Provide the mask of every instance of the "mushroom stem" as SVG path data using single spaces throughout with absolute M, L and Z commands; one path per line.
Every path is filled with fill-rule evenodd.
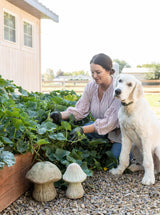
M 57 194 L 56 190 L 52 181 L 47 183 L 42 184 L 38 184 L 36 182 L 34 185 L 33 195 L 32 193 L 34 199 L 38 201 L 49 201 L 55 198 Z
M 77 183 L 69 183 L 66 193 L 66 196 L 71 199 L 75 199 L 80 198 L 84 195 L 84 190 L 80 182 L 75 182 Z

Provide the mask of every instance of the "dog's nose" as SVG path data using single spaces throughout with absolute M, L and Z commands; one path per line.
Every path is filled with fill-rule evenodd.
M 121 94 L 121 89 L 117 89 L 116 88 L 115 93 L 117 96 Z

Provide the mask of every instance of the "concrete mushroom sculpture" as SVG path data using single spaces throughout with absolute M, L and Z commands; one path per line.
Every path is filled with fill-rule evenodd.
M 84 191 L 83 187 L 81 183 L 87 178 L 87 176 L 83 171 L 80 166 L 76 163 L 71 163 L 67 168 L 63 176 L 63 180 L 69 183 L 66 193 L 66 196 L 71 199 L 75 199 L 83 197 L 84 193 Z
M 60 171 L 56 165 L 48 161 L 44 161 L 42 162 L 38 162 L 35 164 L 34 164 L 32 168 L 27 172 L 26 177 L 28 179 L 32 182 L 34 183 L 34 188 L 33 193 L 32 195 L 35 200 L 40 201 L 48 201 L 52 200 L 56 197 L 57 193 L 55 187 L 54 188 L 54 183 L 62 178 L 62 175 Z

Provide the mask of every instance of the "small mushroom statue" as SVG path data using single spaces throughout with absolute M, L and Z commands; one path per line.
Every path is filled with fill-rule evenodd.
M 87 176 L 83 171 L 80 166 L 76 163 L 71 163 L 67 168 L 63 176 L 63 180 L 69 183 L 66 193 L 66 196 L 71 199 L 75 199 L 83 197 L 84 193 L 84 190 L 81 183 L 87 178 Z
M 28 179 L 32 182 L 34 183 L 34 188 L 33 193 L 32 195 L 35 200 L 40 201 L 49 201 L 53 200 L 56 196 L 57 194 L 56 190 L 54 186 L 54 183 L 62 178 L 62 175 L 60 171 L 56 165 L 48 161 L 44 161 L 42 162 L 38 162 L 35 164 L 34 164 L 32 168 L 27 172 L 26 177 Z

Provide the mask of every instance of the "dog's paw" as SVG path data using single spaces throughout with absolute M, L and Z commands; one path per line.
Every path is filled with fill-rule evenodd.
M 109 172 L 114 175 L 122 175 L 120 174 L 124 173 L 117 168 L 112 168 Z
M 150 185 L 155 184 L 155 177 L 153 176 L 154 177 L 148 176 L 144 176 L 142 180 L 142 184 L 146 185 Z

